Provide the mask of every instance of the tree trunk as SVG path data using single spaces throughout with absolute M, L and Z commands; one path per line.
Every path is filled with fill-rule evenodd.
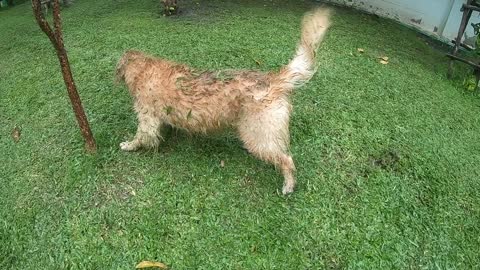
M 66 51 L 64 47 L 61 25 L 60 14 L 60 7 L 59 0 L 54 0 L 53 13 L 53 17 L 54 31 L 50 26 L 46 20 L 42 11 L 41 4 L 41 0 L 32 0 L 32 6 L 36 20 L 43 32 L 47 35 L 54 47 L 57 53 L 61 68 L 63 77 L 67 90 L 74 113 L 85 141 L 85 146 L 88 152 L 96 152 L 96 144 L 93 136 L 85 113 L 73 79 Z

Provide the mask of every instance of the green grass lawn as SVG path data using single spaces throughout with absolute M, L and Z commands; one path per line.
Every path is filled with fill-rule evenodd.
M 82 0 L 63 10 L 64 37 L 75 79 L 99 147 L 98 153 L 91 155 L 84 153 L 82 139 L 71 109 L 53 48 L 34 21 L 29 1 L 9 9 L 0 10 L 0 269 L 133 269 L 141 260 L 156 260 L 176 269 L 480 269 L 480 99 L 461 87 L 464 69 L 459 63 L 455 80 L 446 80 L 447 58 L 427 40 L 411 30 L 389 21 L 338 7 L 333 25 L 318 55 L 319 71 L 312 81 L 293 94 L 294 111 L 291 121 L 292 153 L 296 162 L 298 185 L 292 196 L 279 196 L 283 178 L 274 168 L 248 155 L 232 132 L 208 136 L 189 135 L 180 131 L 166 129 L 166 140 L 157 152 L 122 153 L 117 145 L 135 134 L 136 120 L 126 87 L 113 85 L 114 65 L 124 50 L 134 48 L 203 69 L 231 68 L 277 70 L 291 58 L 299 35 L 300 18 L 315 3 L 307 1 L 199 1 L 199 4 L 183 1 L 185 12 L 179 17 L 166 18 L 159 15 L 158 1 Z M 21 140 L 15 144 L 10 135 L 15 125 L 21 128 Z M 379 56 L 389 56 L 389 65 L 379 64 Z

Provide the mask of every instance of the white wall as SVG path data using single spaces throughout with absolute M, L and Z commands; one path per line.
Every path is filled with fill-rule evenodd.
M 446 42 L 449 42 L 456 37 L 462 16 L 460 9 L 462 4 L 467 0 L 326 0 L 329 2 L 341 5 L 348 6 L 381 16 L 393 19 L 402 23 L 416 28 L 420 31 L 438 38 Z M 475 41 L 473 29 L 469 24 L 480 22 L 480 17 L 478 12 L 473 12 L 472 16 L 463 37 L 465 43 L 473 46 Z

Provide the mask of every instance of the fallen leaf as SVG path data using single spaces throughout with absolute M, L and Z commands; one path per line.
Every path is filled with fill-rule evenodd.
M 262 62 L 258 60 L 254 59 L 255 63 L 259 66 L 263 63 Z
M 16 126 L 15 126 L 11 133 L 12 138 L 15 143 L 17 143 L 20 139 L 21 134 L 21 130 Z
M 221 166 L 222 168 L 226 165 L 225 164 L 224 160 L 221 160 L 220 164 L 220 168 Z
M 474 75 L 471 75 L 464 79 L 464 80 L 463 84 L 466 89 L 470 91 L 474 91 L 477 87 L 476 80 Z
M 148 268 L 152 267 L 156 267 L 162 269 L 168 269 L 168 267 L 164 264 L 160 262 L 148 261 L 143 261 L 138 264 L 137 263 L 136 269 Z
M 170 114 L 174 111 L 174 108 L 170 106 L 166 106 L 165 108 L 164 106 L 164 110 L 168 116 Z
M 362 48 L 357 48 L 357 51 L 360 53 L 364 53 L 364 49 Z
M 380 59 L 380 63 L 385 65 L 389 63 L 388 61 L 382 59 L 381 61 Z
M 385 56 L 381 57 L 378 57 L 382 60 L 387 61 L 389 60 L 389 57 Z

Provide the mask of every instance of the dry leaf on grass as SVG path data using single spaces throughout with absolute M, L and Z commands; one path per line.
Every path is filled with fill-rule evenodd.
M 136 269 L 138 269 L 149 268 L 154 267 L 162 269 L 168 269 L 168 267 L 164 264 L 160 262 L 148 261 L 143 261 L 138 264 L 137 263 Z
M 20 129 L 16 126 L 15 126 L 11 133 L 12 138 L 15 143 L 17 143 L 20 139 L 21 133 Z
M 382 56 L 377 58 L 380 59 L 380 63 L 384 65 L 388 64 L 389 57 L 385 56 Z
M 220 165 L 221 169 L 222 168 L 226 165 L 225 164 L 224 160 L 221 160 Z
M 357 51 L 360 53 L 364 53 L 364 49 L 362 48 L 357 48 Z

